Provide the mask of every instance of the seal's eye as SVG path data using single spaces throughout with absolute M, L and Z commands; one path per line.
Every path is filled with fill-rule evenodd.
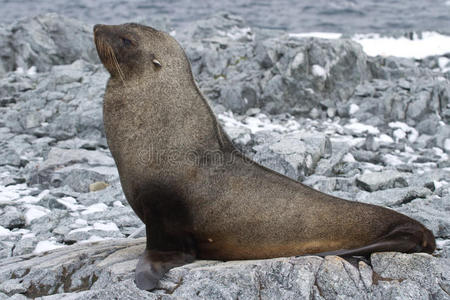
M 127 46 L 131 46 L 132 44 L 131 40 L 130 40 L 126 38 L 121 38 L 123 45 Z

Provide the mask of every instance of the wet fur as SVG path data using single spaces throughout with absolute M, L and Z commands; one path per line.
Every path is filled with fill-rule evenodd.
M 102 62 L 111 74 L 104 97 L 104 121 L 108 144 L 117 165 L 123 190 L 130 205 L 147 227 L 147 247 L 138 264 L 136 271 L 136 283 L 140 288 L 149 289 L 156 287 L 159 280 L 169 268 L 191 262 L 194 258 L 227 260 L 236 259 L 254 259 L 311 254 L 366 255 L 376 251 L 433 252 L 435 248 L 434 235 L 420 223 L 395 211 L 377 206 L 344 200 L 317 191 L 253 162 L 237 151 L 219 124 L 194 81 L 189 63 L 183 50 L 174 39 L 165 33 L 138 24 L 126 24 L 115 26 L 96 26 L 94 30 L 96 47 Z M 178 157 L 157 159 L 153 155 L 167 154 L 174 149 Z M 223 160 L 217 161 L 209 157 L 209 153 L 221 153 Z M 187 153 L 194 153 L 199 156 L 194 161 L 182 156 Z

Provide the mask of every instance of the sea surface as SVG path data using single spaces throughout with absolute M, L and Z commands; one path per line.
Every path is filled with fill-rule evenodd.
M 289 0 L 260 1 L 238 0 L 209 0 L 205 1 L 179 0 L 154 1 L 134 0 L 125 1 L 121 0 L 82 0 L 78 1 L 68 0 L 0 0 L 0 23 L 11 23 L 20 18 L 34 16 L 41 13 L 54 12 L 76 18 L 91 24 L 98 23 L 114 24 L 132 21 L 145 20 L 150 20 L 153 16 L 158 19 L 167 18 L 174 29 L 196 20 L 224 11 L 242 16 L 253 27 L 280 29 L 292 32 L 336 32 L 348 34 L 363 33 L 402 34 L 411 32 L 436 31 L 445 34 L 450 34 L 450 0 L 384 0 L 380 1 L 370 0 L 344 0 L 340 1 L 326 0 L 303 1 Z

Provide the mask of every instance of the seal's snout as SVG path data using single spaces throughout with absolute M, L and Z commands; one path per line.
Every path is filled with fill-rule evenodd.
M 436 243 L 435 238 L 432 232 L 429 230 L 425 228 L 425 230 L 423 236 L 422 247 L 422 251 L 428 253 L 433 253 L 436 248 Z

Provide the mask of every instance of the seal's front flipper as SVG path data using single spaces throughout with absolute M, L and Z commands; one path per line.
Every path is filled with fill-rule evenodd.
M 182 252 L 172 251 L 159 251 L 146 249 L 140 258 L 136 267 L 135 276 L 135 281 L 138 288 L 145 290 L 151 290 L 156 288 L 159 281 L 168 270 L 194 261 L 195 257 L 191 254 L 187 254 Z

